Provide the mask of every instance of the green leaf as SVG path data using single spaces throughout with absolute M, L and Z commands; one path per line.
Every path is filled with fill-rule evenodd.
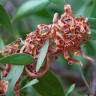
M 33 87 L 37 83 L 40 81 L 36 79 L 28 78 L 28 76 L 22 76 L 20 81 L 21 83 L 20 83 L 20 87 L 22 87 L 20 88 L 20 94 L 22 94 L 22 96 L 27 96 L 28 95 L 28 96 L 41 96 L 37 92 Z M 26 86 L 26 88 L 23 88 L 26 85 L 28 84 L 29 85 L 28 87 Z M 30 82 L 30 83 L 29 82 Z M 29 84 L 28 83 L 29 83 Z M 21 95 L 20 96 L 21 96 Z
M 85 45 L 83 49 L 85 53 L 89 56 L 95 56 L 96 55 L 96 51 L 95 40 L 93 43 L 93 40 L 89 40 L 91 41 L 88 41 L 86 45 Z M 92 51 L 91 52 L 91 50 L 92 50 Z
M 0 49 L 3 49 L 4 47 L 4 40 L 3 42 L 2 38 L 0 38 Z
M 16 83 L 20 77 L 23 71 L 24 67 L 23 65 L 19 65 L 18 67 L 18 65 L 14 65 L 8 75 L 5 79 L 10 80 L 9 82 L 8 93 L 7 91 L 6 96 L 13 96 L 14 92 L 14 87 Z
M 91 29 L 91 32 L 92 40 L 96 40 L 96 18 L 88 18 L 89 25 Z
M 0 59 L 0 64 L 8 64 L 19 65 L 32 64 L 33 60 L 32 56 L 28 54 L 22 53 L 24 54 L 15 54 L 11 55 L 1 58 Z
M 25 88 L 29 87 L 39 82 L 37 79 L 34 79 L 30 81 L 22 88 L 21 89 L 21 90 Z
M 91 34 L 92 40 L 96 40 L 96 30 L 91 29 Z
M 56 3 L 56 4 L 61 2 L 65 0 L 48 0 L 51 2 Z
M 65 95 L 65 96 L 69 96 L 73 91 L 75 88 L 75 84 L 72 84 L 67 91 Z
M 95 13 L 96 7 L 96 0 L 93 0 L 91 4 L 89 3 L 87 7 L 86 8 L 85 14 L 89 17 L 96 17 L 96 11 Z M 87 11 L 87 12 L 86 13 L 86 11 Z
M 64 91 L 62 85 L 57 76 L 56 76 L 52 73 L 51 72 L 47 72 L 43 77 L 39 79 L 39 83 L 38 83 L 33 86 L 40 95 L 41 93 L 41 96 L 65 96 L 64 93 Z
M 36 66 L 36 71 L 38 71 L 42 65 L 46 56 L 48 50 L 49 44 L 49 40 L 47 40 L 42 48 L 41 47 L 40 53 L 38 57 L 37 63 Z
M 26 2 L 22 5 L 20 7 L 17 11 L 15 19 L 18 18 L 23 17 L 30 14 L 31 12 L 31 14 L 34 13 L 35 13 L 40 10 L 44 8 L 45 8 L 45 5 L 46 7 L 49 3 L 49 0 L 31 0 L 33 1 L 28 1 Z
M 89 21 L 90 27 L 91 29 L 95 29 L 96 31 L 96 18 L 88 18 L 88 23 Z
M 12 25 L 10 21 L 10 19 L 6 11 L 3 7 L 4 6 L 0 5 L 0 24 L 10 31 L 11 34 L 13 34 L 11 32 L 13 32 Z

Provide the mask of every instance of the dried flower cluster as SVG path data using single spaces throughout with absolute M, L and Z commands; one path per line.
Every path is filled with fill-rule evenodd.
M 10 54 L 19 53 L 24 53 L 31 54 L 33 57 L 35 62 L 33 63 L 35 64 L 26 65 L 25 67 L 25 71 L 27 74 L 28 75 L 33 78 L 35 77 L 39 77 L 43 75 L 48 70 L 50 63 L 55 59 L 52 59 L 56 57 L 60 54 L 64 54 L 64 58 L 70 63 L 77 63 L 82 65 L 82 62 L 78 60 L 74 59 L 69 55 L 72 54 L 76 56 L 80 56 L 81 55 L 86 59 L 92 62 L 93 62 L 93 59 L 92 59 L 84 54 L 84 53 L 81 46 L 85 44 L 90 36 L 90 32 L 87 18 L 83 17 L 74 17 L 72 13 L 72 10 L 70 5 L 65 5 L 64 8 L 64 15 L 63 13 L 59 19 L 59 17 L 58 13 L 55 13 L 53 19 L 53 24 L 45 25 L 47 24 L 42 24 L 38 25 L 35 31 L 30 33 L 26 36 L 26 40 L 25 40 L 23 45 L 20 49 L 19 46 L 21 43 L 21 39 L 18 40 L 7 47 L 5 49 L 4 53 Z M 46 40 L 49 40 L 49 45 L 48 52 L 45 59 L 45 63 L 42 67 L 37 73 L 35 70 L 36 64 L 37 58 L 38 60 L 38 55 L 42 46 L 43 46 Z
M 0 96 L 3 96 L 5 92 L 6 94 L 8 87 L 8 81 L 2 80 L 0 80 Z
M 50 45 L 49 47 L 50 51 L 53 51 L 53 48 L 55 53 L 62 53 L 64 54 L 64 58 L 65 58 L 70 62 L 74 62 L 78 63 L 82 65 L 82 63 L 81 62 L 71 58 L 70 57 L 69 53 L 73 53 L 74 55 L 78 55 L 82 54 L 81 51 L 81 45 L 86 43 L 86 42 L 90 36 L 90 32 L 88 24 L 87 18 L 83 17 L 74 17 L 72 14 L 72 10 L 70 5 L 65 5 L 64 9 L 65 13 L 61 15 L 61 18 L 59 19 L 58 13 L 55 13 L 53 20 L 53 24 L 48 25 L 44 24 L 42 24 L 38 25 L 35 31 L 30 33 L 26 38 L 25 43 L 23 47 L 20 52 L 28 53 L 31 54 L 35 58 L 37 57 L 38 58 L 39 51 L 42 46 L 43 46 L 44 42 L 48 39 L 50 40 Z

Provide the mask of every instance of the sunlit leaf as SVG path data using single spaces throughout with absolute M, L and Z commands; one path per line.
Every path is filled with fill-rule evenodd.
M 67 91 L 65 95 L 65 96 L 69 96 L 73 91 L 75 88 L 75 84 L 72 84 Z
M 18 18 L 23 17 L 31 13 L 31 14 L 36 12 L 44 8 L 45 8 L 45 5 L 46 7 L 48 3 L 49 5 L 49 0 L 33 0 L 31 1 L 31 0 L 24 3 L 24 4 L 20 6 L 21 7 L 17 10 L 16 17 L 14 18 Z
M 39 83 L 35 84 L 33 87 L 35 88 L 37 92 L 43 96 L 65 96 L 64 93 L 64 91 L 61 83 L 58 78 L 59 77 L 56 77 L 53 73 L 49 72 L 48 71 L 45 75 L 44 77 L 43 75 L 43 77 L 39 79 Z
M 41 49 L 39 54 L 36 66 L 36 71 L 38 71 L 42 65 L 47 53 L 49 45 L 49 40 L 47 40 L 44 45 Z
M 28 54 L 23 54 L 25 53 L 21 54 L 15 54 L 11 55 L 1 58 L 0 59 L 0 64 L 8 64 L 19 65 L 32 64 L 33 60 L 32 56 Z
M 29 87 L 39 82 L 37 79 L 34 79 L 30 81 L 22 88 L 20 89 L 23 89 Z
M 14 87 L 17 81 L 21 75 L 23 71 L 24 67 L 23 65 L 14 65 L 8 75 L 5 79 L 9 80 L 9 84 L 8 91 L 6 94 L 6 96 L 13 96 L 14 92 Z

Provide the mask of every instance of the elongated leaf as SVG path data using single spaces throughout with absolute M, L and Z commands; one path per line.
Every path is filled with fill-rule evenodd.
M 95 40 L 96 40 L 96 30 L 91 29 L 91 36 L 92 38 L 90 39 Z
M 16 18 L 18 18 L 23 17 L 31 13 L 31 14 L 37 12 L 37 11 L 42 9 L 45 8 L 46 5 L 49 4 L 49 0 L 31 0 L 33 1 L 28 1 L 26 2 L 22 5 L 21 6 L 17 11 L 15 19 Z
M 90 25 L 90 28 L 96 30 L 96 18 L 88 18 L 88 21 Z
M 34 79 L 32 80 L 26 84 L 23 88 L 20 89 L 23 89 L 29 87 L 39 82 L 37 79 Z
M 6 57 L 0 58 L 0 64 L 8 64 L 19 65 L 32 64 L 33 60 L 32 56 L 28 54 L 23 54 L 25 53 L 21 54 L 16 54 L 10 55 Z
M 1 37 L 0 40 L 0 49 L 3 49 L 4 47 L 4 43 Z
M 65 95 L 65 96 L 69 96 L 69 94 L 71 94 L 75 88 L 75 84 L 72 84 L 67 91 Z
M 91 35 L 93 40 L 96 40 L 96 18 L 88 18 L 88 20 L 91 30 Z
M 47 40 L 42 48 L 41 47 L 40 53 L 38 57 L 36 68 L 36 71 L 38 71 L 42 65 L 47 53 L 49 45 L 49 40 Z
M 33 86 L 40 95 L 41 93 L 41 96 L 65 96 L 64 93 L 64 91 L 61 83 L 58 78 L 59 77 L 56 77 L 53 73 L 49 72 L 44 75 L 46 76 L 43 76 L 43 77 L 39 79 L 39 83 L 38 83 Z
M 65 0 L 48 0 L 51 2 L 56 3 L 56 4 L 61 2 Z
M 96 7 L 96 1 L 94 0 L 93 1 L 93 3 L 86 7 L 87 11 L 87 13 L 86 13 L 86 10 L 85 13 L 87 14 L 89 14 L 86 16 L 91 17 L 96 17 L 96 11 L 95 13 Z
M 5 27 L 5 28 L 9 30 L 10 31 L 8 32 L 13 32 L 12 25 L 10 21 L 10 19 L 7 13 L 3 7 L 4 6 L 0 5 L 0 24 Z M 11 34 L 12 34 L 13 33 L 11 33 Z
M 13 67 L 6 78 L 4 79 L 10 80 L 8 90 L 9 91 L 5 94 L 8 96 L 13 96 L 14 92 L 14 87 L 17 81 L 21 75 L 23 71 L 24 67 L 23 65 L 19 65 L 18 67 L 18 65 L 14 65 Z

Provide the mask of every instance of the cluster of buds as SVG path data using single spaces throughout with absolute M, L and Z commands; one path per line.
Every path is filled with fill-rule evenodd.
M 8 81 L 2 80 L 0 80 L 0 96 L 5 96 L 3 95 L 7 92 L 8 88 Z
M 82 50 L 82 45 L 86 44 L 87 41 L 90 37 L 90 32 L 87 18 L 83 17 L 75 17 L 73 16 L 71 6 L 67 4 L 67 5 L 64 6 L 64 15 L 63 13 L 59 19 L 59 17 L 58 13 L 55 13 L 53 19 L 53 24 L 45 25 L 47 24 L 39 24 L 34 32 L 29 33 L 26 37 L 25 42 L 24 40 L 23 44 L 21 39 L 16 40 L 14 43 L 10 44 L 7 46 L 5 48 L 2 52 L 3 55 L 9 54 L 20 53 L 24 53 L 32 55 L 34 59 L 34 63 L 32 64 L 26 65 L 24 71 L 28 76 L 33 78 L 40 77 L 46 73 L 49 68 L 49 66 L 52 62 L 57 56 L 58 58 L 59 54 L 64 54 L 64 58 L 70 63 L 76 63 L 82 65 L 84 64 L 82 62 L 71 57 L 70 54 L 77 56 L 81 56 L 81 55 L 86 59 L 91 62 L 93 62 L 93 59 L 87 56 Z M 40 50 L 43 46 L 44 45 L 46 40 L 49 40 L 49 44 L 48 51 L 46 55 L 45 61 L 43 65 L 37 73 L 36 68 L 36 64 Z M 4 93 L 6 92 L 8 85 L 9 84 L 5 84 L 6 82 L 1 80 L 0 83 L 0 93 L 1 91 Z M 2 71 L 3 72 L 3 76 L 6 77 L 10 70 L 11 70 L 12 66 L 8 64 L 6 64 L 6 70 Z M 17 88 L 18 90 L 17 86 L 15 89 Z
M 89 57 L 84 54 L 82 50 L 82 47 L 81 46 L 85 44 L 90 37 L 90 32 L 88 23 L 88 19 L 84 17 L 74 17 L 72 13 L 72 10 L 70 5 L 65 5 L 64 8 L 64 12 L 65 10 L 64 14 L 62 14 L 60 19 L 58 19 L 58 17 L 57 12 L 54 16 L 53 20 L 54 22 L 52 30 L 54 34 L 54 40 L 56 44 L 57 49 L 61 51 L 64 55 L 64 58 L 68 60 L 69 63 L 77 63 L 81 65 L 83 65 L 83 63 L 81 61 L 71 58 L 69 54 L 71 53 L 72 54 L 78 56 L 82 55 L 85 59 L 89 58 L 87 59 L 92 62 L 94 61 Z
M 83 63 L 82 62 L 71 57 L 70 54 L 72 54 L 76 56 L 78 56 L 82 55 L 83 57 L 91 62 L 93 62 L 93 59 L 87 56 L 82 50 L 82 45 L 84 45 L 90 37 L 90 32 L 88 23 L 88 19 L 84 17 L 75 17 L 73 16 L 71 6 L 67 4 L 67 5 L 64 6 L 64 15 L 63 13 L 59 19 L 59 17 L 58 13 L 55 13 L 53 19 L 53 24 L 45 25 L 47 24 L 39 24 L 34 32 L 32 32 L 27 35 L 25 40 L 24 43 L 21 48 L 19 48 L 21 41 L 20 39 L 17 43 L 17 41 L 11 45 L 7 48 L 5 49 L 9 52 L 6 52 L 11 54 L 18 53 L 26 53 L 32 55 L 34 59 L 34 64 L 27 65 L 25 66 L 25 70 L 29 76 L 34 77 L 39 77 L 43 75 L 48 70 L 49 66 L 50 63 L 55 59 L 52 59 L 58 56 L 63 53 L 64 54 L 64 58 L 70 63 L 77 63 L 81 65 L 83 65 Z M 40 53 L 40 50 L 44 44 L 46 40 L 49 40 L 49 46 L 47 54 L 45 59 L 45 63 L 42 67 L 37 73 L 36 71 L 36 62 L 38 58 L 38 54 Z
M 19 52 L 19 47 L 21 42 L 21 38 L 18 39 L 14 42 L 13 42 L 5 47 L 5 48 L 1 50 L 2 55 L 6 55 L 5 56 L 10 54 L 14 54 Z

